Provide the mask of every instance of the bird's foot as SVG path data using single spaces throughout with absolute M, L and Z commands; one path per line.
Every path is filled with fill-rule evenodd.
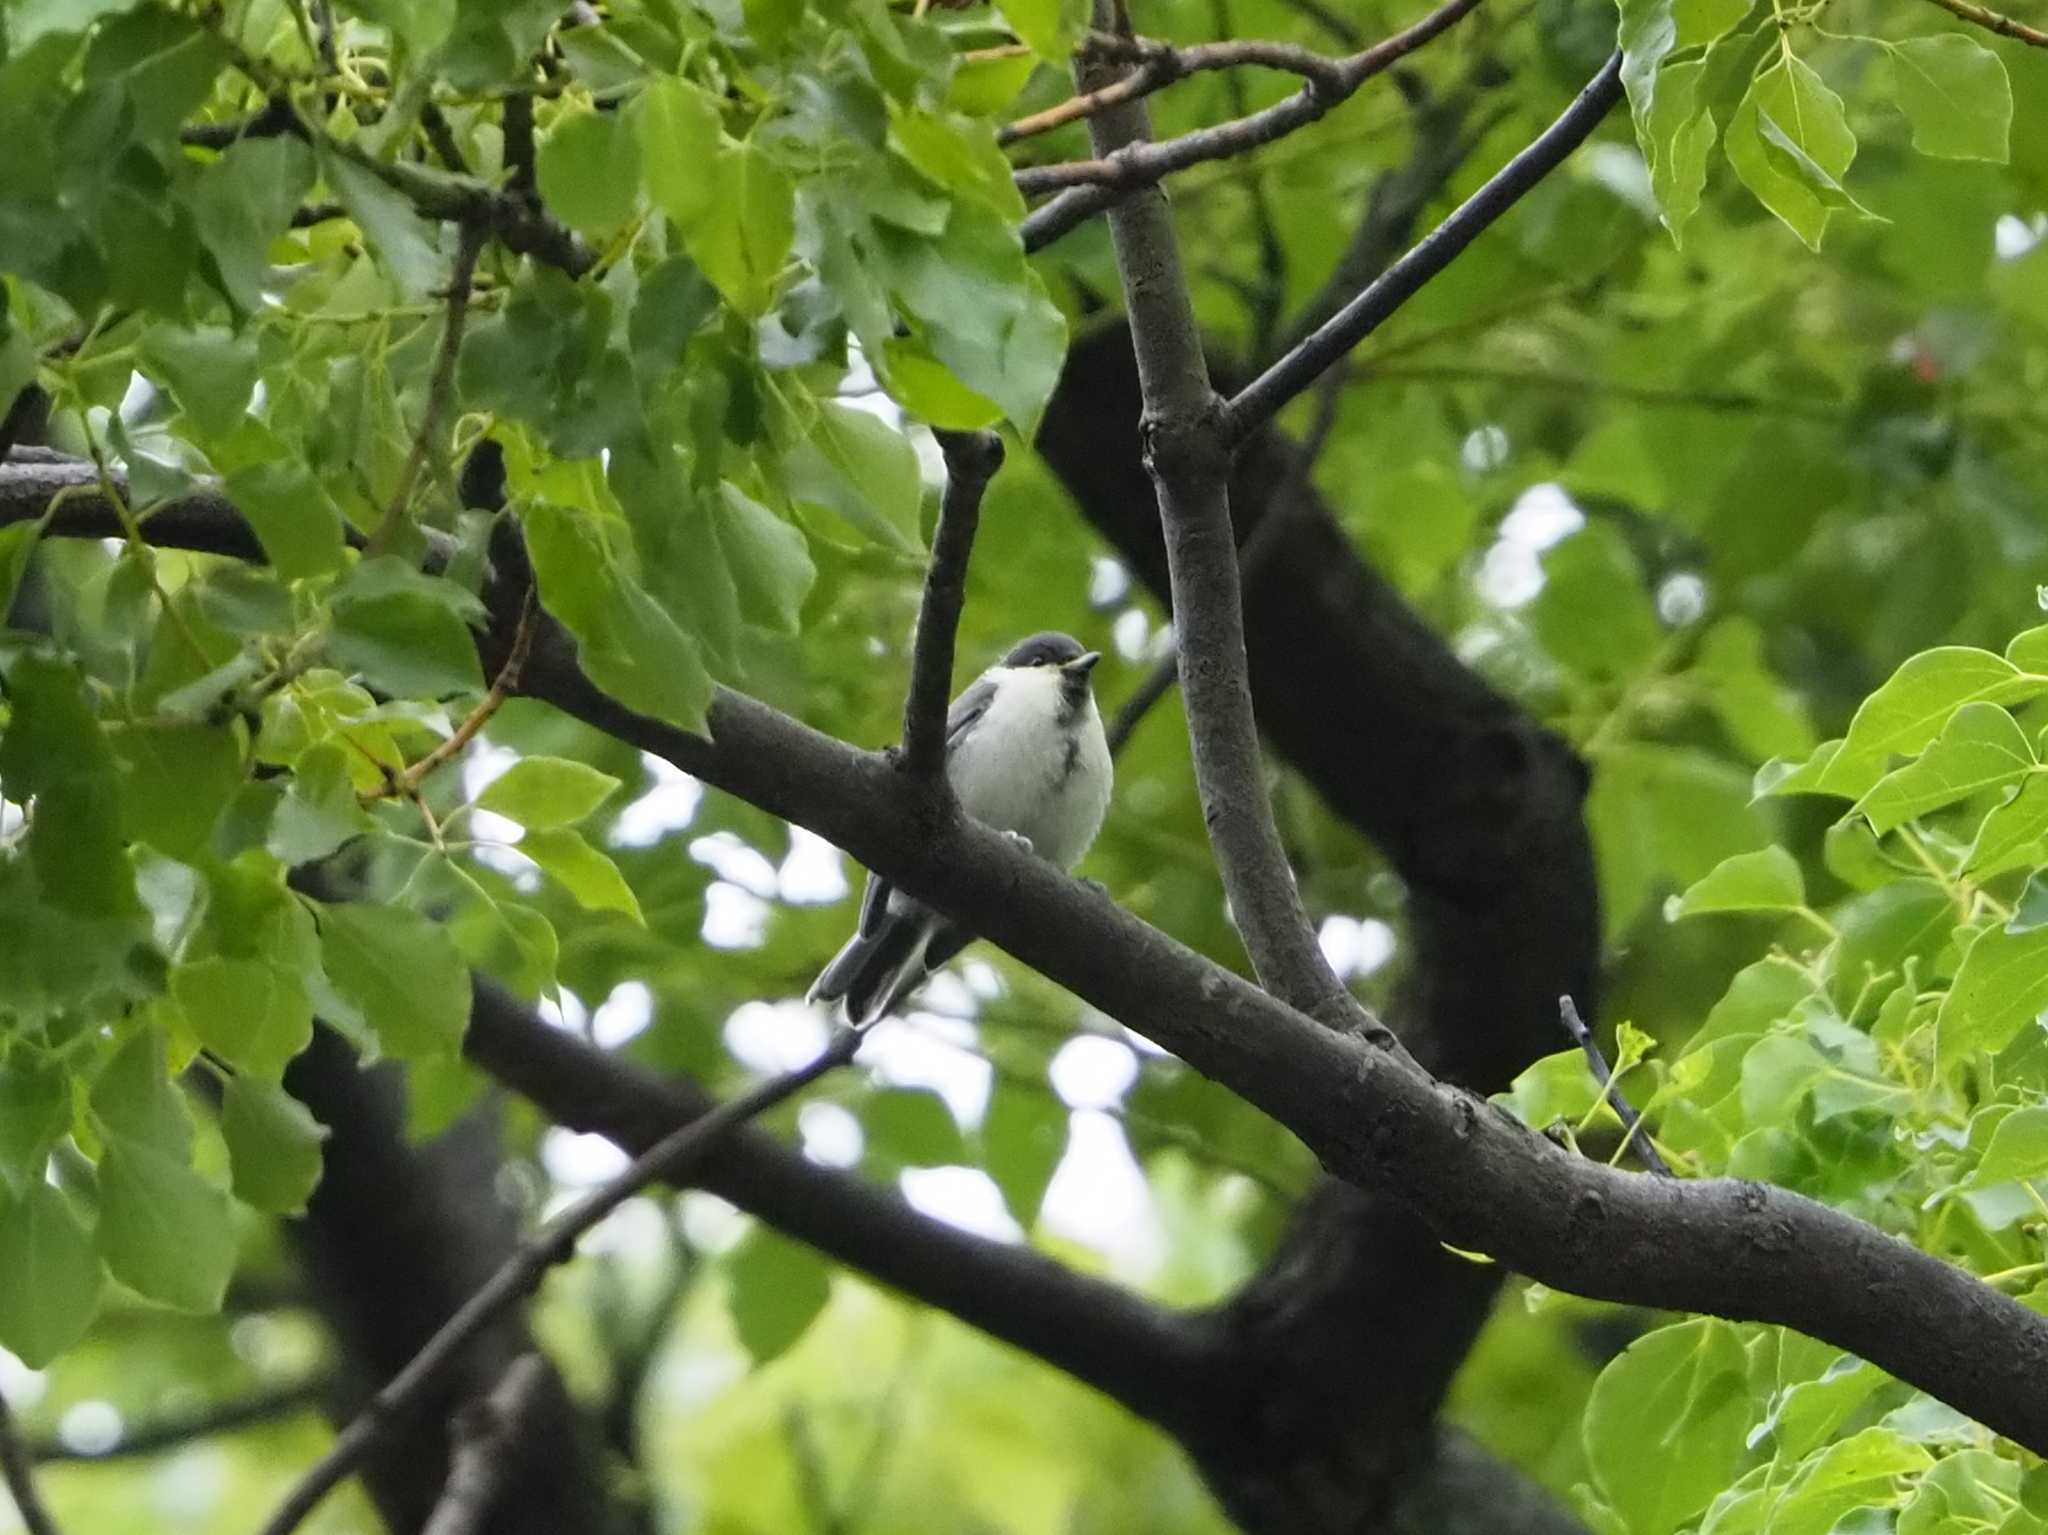
M 1002 834 L 1006 839 L 1026 854 L 1035 854 L 1035 846 L 1031 839 L 1024 834 L 1013 830 L 1005 830 Z

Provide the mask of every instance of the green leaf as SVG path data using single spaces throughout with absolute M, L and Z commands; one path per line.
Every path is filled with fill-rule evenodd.
M 644 924 L 639 902 L 612 859 L 594 848 L 576 831 L 565 828 L 549 830 L 529 830 L 518 845 L 518 850 L 533 861 L 587 910 L 620 912 Z
M 699 86 L 677 78 L 661 78 L 650 83 L 636 102 L 638 128 L 648 189 L 655 202 L 680 228 L 691 228 L 708 216 L 716 194 L 706 171 L 725 138 L 717 101 Z
M 267 850 L 287 866 L 294 867 L 328 857 L 349 841 L 375 828 L 375 822 L 359 801 L 350 773 L 347 749 L 332 739 L 318 742 L 299 754 L 288 789 L 277 808 L 264 844 Z
M 98 1307 L 103 1280 L 92 1239 L 63 1194 L 38 1178 L 16 1197 L 0 1192 L 0 1344 L 32 1368 L 42 1369 L 82 1337 Z
M 459 1047 L 467 1025 L 471 996 L 469 975 L 446 929 L 415 912 L 398 907 L 361 904 L 320 905 L 317 913 L 323 966 L 331 986 L 358 1010 L 385 1052 L 403 1060 L 451 1053 Z
M 67 911 L 84 916 L 122 916 L 137 910 L 133 870 L 121 838 L 122 813 L 115 761 L 91 709 L 78 674 L 67 664 L 32 653 L 18 659 L 6 681 L 13 714 L 0 741 L 0 790 L 19 804 L 34 799 L 27 841 L 31 860 L 48 900 Z
M 801 608 L 818 575 L 804 533 L 725 480 L 712 504 L 720 543 L 745 616 L 762 626 L 791 635 L 799 633 Z
M 1923 1472 L 1935 1463 L 1931 1454 L 1888 1427 L 1869 1427 L 1812 1455 L 1774 1503 L 1769 1527 L 1773 1535 L 1825 1535 L 1842 1528 L 1840 1521 L 1856 1508 L 1896 1502 L 1895 1479 Z
M 2048 1107 L 2034 1106 L 2019 1109 L 2000 1120 L 1977 1165 L 1965 1181 L 1967 1187 L 1986 1187 L 2013 1180 L 2034 1178 L 2048 1172 Z
M 935 1092 L 922 1088 L 885 1088 L 874 1091 L 860 1104 L 859 1113 L 868 1153 L 898 1167 L 921 1167 L 962 1164 L 968 1160 L 964 1141 L 949 1109 Z
M 1963 704 L 1949 719 L 1940 735 L 1917 760 L 1885 776 L 1855 807 L 1881 836 L 1907 822 L 1976 793 L 2010 784 L 2037 766 L 2036 754 L 2022 729 L 2005 709 L 1988 703 Z
M 1064 69 L 1069 63 L 1075 43 L 1087 23 L 1087 8 L 1083 0 L 1002 0 L 1001 12 L 1020 39 L 1042 60 Z
M 144 370 L 168 388 L 182 410 L 201 434 L 210 437 L 225 436 L 245 419 L 259 372 L 256 344 L 252 334 L 237 334 L 222 326 L 177 327 L 160 324 L 146 328 L 139 346 L 139 360 Z
M 192 1144 L 193 1123 L 182 1093 L 169 1076 L 162 1030 L 148 1025 L 138 1030 L 101 1070 L 89 1096 L 92 1110 L 110 1133 L 136 1144 L 145 1144 L 174 1156 L 186 1157 Z
M 1985 879 L 2013 868 L 2048 861 L 2041 851 L 2044 839 L 2048 839 L 2048 775 L 2034 774 L 2023 779 L 2017 791 L 1990 813 L 1980 827 L 1964 862 L 1962 872 L 1972 878 Z
M 794 191 L 789 179 L 767 153 L 750 143 L 735 142 L 724 134 L 716 103 L 700 88 L 672 78 L 651 85 L 639 102 L 639 130 L 650 194 L 681 231 L 687 253 L 735 307 L 753 317 L 767 312 L 794 239 Z
M 237 1257 L 227 1195 L 192 1169 L 187 1160 L 147 1143 L 117 1137 L 109 1142 L 98 1166 L 99 1218 L 96 1241 L 109 1273 L 140 1295 L 183 1312 L 208 1313 L 218 1310 Z
M 280 459 L 244 466 L 228 476 L 223 489 L 252 526 L 272 567 L 287 581 L 329 573 L 341 567 L 346 550 L 341 513 L 322 483 L 304 464 Z
M 572 228 L 595 240 L 632 217 L 641 180 L 640 140 L 618 112 L 573 111 L 558 119 L 537 148 L 535 167 L 538 189 L 547 208 Z
M 385 596 L 336 602 L 328 638 L 328 652 L 342 669 L 359 674 L 370 685 L 398 697 L 437 699 L 460 693 L 481 691 L 483 683 L 472 637 L 465 624 L 444 605 L 416 593 L 395 593 Z
M 122 809 L 126 836 L 146 843 L 173 858 L 186 859 L 206 848 L 214 826 L 246 778 L 241 745 L 230 728 L 205 725 L 173 725 L 129 729 L 115 738 L 115 753 L 123 768 Z
M 171 993 L 199 1041 L 238 1069 L 275 1081 L 287 1064 L 312 1041 L 312 1006 L 298 977 L 261 960 L 215 957 L 183 963 L 171 972 Z
M 728 1305 L 740 1341 L 758 1367 L 769 1363 L 795 1345 L 830 1298 L 829 1272 L 813 1250 L 759 1227 L 724 1262 L 728 1291 Z
M 523 757 L 488 785 L 477 798 L 477 805 L 535 830 L 573 825 L 590 815 L 619 788 L 620 780 L 575 760 L 545 756 Z
M 979 1131 L 985 1169 L 997 1184 L 1013 1217 L 1027 1230 L 1034 1224 L 1045 1194 L 1065 1152 L 1070 1124 L 1063 1104 L 1049 1090 L 1027 1091 L 998 1082 L 994 1087 Z
M 447 286 L 450 266 L 438 249 L 437 226 L 420 217 L 410 200 L 369 170 L 340 155 L 331 153 L 324 158 L 323 175 L 353 222 L 364 232 L 366 248 L 389 270 L 406 296 L 417 301 Z
M 1730 857 L 1666 905 L 1666 920 L 1717 912 L 1783 912 L 1801 910 L 1805 904 L 1803 877 L 1796 859 L 1783 848 L 1775 845 Z
M 41 534 L 45 518 L 0 527 L 0 629 L 4 627 Z
M 19 1054 L 11 1061 L 0 1059 L 0 1188 L 18 1192 L 41 1181 L 51 1146 L 70 1124 L 72 1103 L 69 1077 L 61 1066 Z
M 620 565 L 594 518 L 541 502 L 526 508 L 523 520 L 544 605 L 576 638 L 580 663 L 600 686 L 630 708 L 702 735 L 713 686 L 696 644 Z
M 1601 1372 L 1588 1401 L 1582 1427 L 1588 1463 L 1603 1495 L 1625 1520 L 1632 1535 L 1667 1535 L 1700 1511 L 1727 1484 L 1742 1459 L 1751 1412 L 1746 1376 L 1748 1362 L 1736 1330 L 1722 1321 L 1702 1318 L 1659 1329 L 1637 1340 Z
M 1982 931 L 1971 945 L 1936 1017 L 1937 1068 L 1945 1075 L 1981 1051 L 1995 1052 L 2005 1047 L 2048 1006 L 2048 926 L 2014 935 L 1996 927 Z
M 1543 558 L 1545 582 L 1530 610 L 1534 627 L 1546 650 L 1571 670 L 1588 677 L 1627 677 L 1641 671 L 1662 637 L 1642 568 L 1620 536 L 1605 523 L 1591 523 L 1554 546 Z
M 241 139 L 199 172 L 189 198 L 199 238 L 212 255 L 227 296 L 245 313 L 257 313 L 265 306 L 265 292 L 274 282 L 268 254 L 272 240 L 287 229 L 291 216 L 314 181 L 312 152 L 293 135 Z
M 275 1084 L 239 1074 L 230 1079 L 225 1090 L 220 1127 L 229 1153 L 234 1196 L 253 1208 L 270 1213 L 293 1214 L 300 1213 L 322 1176 L 322 1144 L 330 1134 L 297 1099 Z
M 1912 124 L 1914 147 L 1922 153 L 1943 158 L 2007 162 L 2014 105 L 2011 83 L 2003 62 L 1990 48 L 1958 30 L 1888 44 L 1899 106 Z
M 828 509 L 886 545 L 906 554 L 920 555 L 919 520 L 922 484 L 915 450 L 905 436 L 869 412 L 828 400 L 819 402 L 816 427 L 791 448 L 784 461 L 792 494 Z
M 1728 158 L 1750 190 L 1809 246 L 1817 250 L 1837 194 L 1858 147 L 1841 100 L 1800 57 L 1787 53 L 1755 77 L 1730 120 L 1724 140 Z
M 1825 792 L 1844 792 L 1858 773 L 1888 766 L 1890 755 L 1918 753 L 1937 737 L 1954 711 L 1971 702 L 2011 705 L 2048 690 L 2048 677 L 2025 672 L 2003 657 L 1976 648 L 1949 646 L 1928 650 L 1910 658 L 1858 708 L 1842 743 L 1822 775 L 1819 787 Z M 1859 798 L 1867 784 L 1853 792 Z

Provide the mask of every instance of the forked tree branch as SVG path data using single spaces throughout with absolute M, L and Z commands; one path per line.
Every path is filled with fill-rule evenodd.
M 923 781 L 937 780 L 944 768 L 948 708 L 957 632 L 964 600 L 967 575 L 983 494 L 1005 457 L 1001 438 L 991 432 L 948 432 L 937 433 L 948 471 L 913 642 L 911 678 L 905 704 L 902 757 L 905 770 Z
M 1097 139 L 1095 160 L 1020 170 L 1014 180 L 1025 196 L 1066 189 L 1024 220 L 1019 230 L 1027 250 L 1039 249 L 1133 191 L 1201 163 L 1240 155 L 1314 123 L 1355 94 L 1365 83 L 1439 35 L 1477 7 L 1481 0 L 1449 0 L 1410 27 L 1346 59 L 1330 60 L 1303 50 L 1286 51 L 1295 67 L 1316 60 L 1301 89 L 1280 102 L 1248 115 L 1164 141 L 1119 139 L 1113 147 Z M 1116 93 L 1117 79 L 1098 52 L 1083 55 L 1081 95 L 1098 97 L 1093 116 L 1130 107 L 1144 92 Z M 1152 50 L 1151 59 L 1205 57 L 1201 50 L 1180 50 L 1177 56 L 1162 43 L 1126 44 Z M 1226 50 L 1250 45 L 1216 44 L 1204 47 Z M 1255 62 L 1250 58 L 1232 59 L 1225 52 L 1224 62 Z
M 1938 1258 L 1792 1191 L 1733 1179 L 1665 1180 L 1616 1171 L 1569 1155 L 1487 1104 L 1435 1080 L 1404 1056 L 1320 1025 L 965 817 L 936 828 L 887 757 L 855 750 L 742 695 L 719 689 L 710 708 L 710 739 L 638 715 L 604 693 L 578 666 L 569 637 L 544 619 L 521 691 L 840 846 L 860 863 L 936 907 L 1232 1090 L 1297 1134 L 1338 1178 L 1399 1193 L 1450 1245 L 1484 1253 L 1550 1286 L 1597 1299 L 1783 1324 L 1855 1353 L 2037 1453 L 2048 1453 L 2048 1320 Z M 482 642 L 492 665 L 510 642 L 526 587 L 501 580 L 490 591 L 495 632 Z M 231 538 L 207 516 L 145 524 L 152 538 L 174 529 L 213 549 Z M 0 525 L 40 514 L 5 494 L 15 466 L 0 466 Z
M 1393 1036 L 1365 1016 L 1326 961 L 1300 900 L 1267 796 L 1247 676 L 1239 571 L 1228 497 L 1230 447 L 1220 427 L 1221 401 L 1212 387 L 1165 197 L 1148 187 L 1109 210 L 1110 229 L 1126 300 L 1144 400 L 1144 444 L 1164 532 L 1175 610 L 1179 676 L 1189 719 L 1194 767 L 1210 838 L 1235 921 L 1262 982 L 1278 997 L 1333 1027 L 1370 1028 L 1390 1046 Z M 1149 133 L 1144 105 L 1132 101 L 1091 119 L 1093 142 L 1104 157 L 1143 152 Z M 1076 77 L 1086 90 L 1104 66 L 1084 57 Z M 1109 6 L 1097 4 L 1098 25 L 1109 20 Z
M 262 1528 L 262 1535 L 289 1535 L 335 1486 L 347 1477 L 444 1372 L 458 1363 L 464 1350 L 504 1312 L 538 1287 L 548 1270 L 572 1257 L 578 1240 L 622 1204 L 652 1183 L 686 1177 L 731 1131 L 852 1059 L 862 1039 L 858 1031 L 840 1028 L 813 1062 L 765 1081 L 678 1129 L 637 1157 L 626 1169 L 573 1204 L 530 1236 L 456 1312 L 394 1378 L 373 1395 L 321 1459 L 300 1479 Z
M 1426 236 L 1328 320 L 1279 359 L 1227 403 L 1220 423 L 1233 444 L 1267 421 L 1372 332 L 1577 148 L 1621 98 L 1621 54 L 1615 52 L 1558 118 Z

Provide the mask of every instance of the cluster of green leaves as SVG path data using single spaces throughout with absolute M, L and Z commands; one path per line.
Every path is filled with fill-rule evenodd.
M 1859 148 L 1848 105 L 1812 61 L 1810 53 L 1859 82 L 1876 62 L 1890 68 L 1883 92 L 1910 124 L 1913 148 L 1926 156 L 2003 163 L 2008 157 L 2014 95 L 2005 65 L 1988 44 L 1961 30 L 1926 27 L 1894 34 L 1831 31 L 1817 19 L 1824 6 L 1720 0 L 1680 5 L 1672 0 L 1622 0 L 1620 31 L 1624 78 L 1639 140 L 1664 222 L 1677 240 L 1697 210 L 1716 142 L 1747 189 L 1810 247 L 1817 248 L 1834 212 L 1877 218 L 1844 185 Z
M 1739 972 L 1682 1051 L 1665 1061 L 1648 1036 L 1623 1024 L 1618 1077 L 1679 1174 L 1749 1177 L 1806 1192 L 1965 1268 L 2038 1309 L 2048 1304 L 2048 1005 L 2048 812 L 2042 804 L 2048 629 L 2029 630 L 2000 652 L 1953 645 L 1914 655 L 1862 703 L 1842 737 L 1759 770 L 1758 797 L 1824 796 L 1847 804 L 1824 835 L 1823 864 L 1843 893 L 1829 901 L 1810 898 L 1800 861 L 1778 844 L 1731 856 L 1666 905 L 1671 922 L 1745 914 L 1769 923 L 1778 942 Z M 1838 1529 L 1853 1512 L 1863 1527 L 1932 1532 L 2048 1529 L 2048 1492 L 2020 1452 L 1854 1359 L 1778 1330 L 1695 1319 L 1652 1332 L 1611 1363 L 1592 1391 L 1583 1427 L 1597 1510 L 1614 1530 L 1656 1535 L 1696 1523 L 1701 1531 Z M 1615 1123 L 1575 1052 L 1560 1052 L 1525 1072 L 1505 1100 L 1532 1125 Z
M 254 526 L 269 568 L 125 545 L 59 547 L 31 523 L 0 530 L 0 608 L 28 616 L 0 638 L 0 923 L 0 1344 L 41 1365 L 81 1336 L 108 1276 L 142 1297 L 195 1311 L 217 1306 L 250 1212 L 298 1211 L 318 1177 L 324 1132 L 280 1085 L 319 1015 L 371 1057 L 411 1062 L 416 1123 L 442 1124 L 475 1087 L 456 1065 L 474 967 L 539 998 L 563 983 L 563 934 L 646 929 L 654 895 L 583 830 L 621 778 L 566 756 L 531 753 L 472 796 L 449 770 L 409 777 L 480 703 L 478 574 L 487 522 L 458 508 L 451 462 L 484 435 L 501 443 L 543 596 L 601 684 L 644 713 L 701 729 L 715 679 L 776 688 L 823 567 L 903 585 L 914 577 L 929 496 L 912 437 L 851 399 L 868 373 L 914 423 L 1031 429 L 1059 370 L 1067 327 L 1013 233 L 1022 209 L 988 123 L 1022 78 L 962 57 L 991 25 L 948 29 L 869 0 L 725 10 L 652 1 L 581 23 L 553 3 L 341 4 L 327 39 L 302 7 L 263 0 L 220 6 L 109 0 L 10 7 L 0 57 L 0 125 L 13 147 L 0 195 L 0 395 L 37 381 L 52 399 L 51 441 L 121 471 L 98 487 L 132 533 L 177 498 L 218 485 Z M 519 95 L 536 119 L 528 218 L 557 221 L 541 256 L 486 245 L 447 402 L 438 385 L 458 229 L 421 213 L 508 183 L 507 103 Z M 1047 50 L 1069 46 L 1072 8 L 1044 7 L 1033 34 Z M 122 404 L 138 374 L 155 400 Z M 193 1115 L 195 1085 L 220 1111 Z

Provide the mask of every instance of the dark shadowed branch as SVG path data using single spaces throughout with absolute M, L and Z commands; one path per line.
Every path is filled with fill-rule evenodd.
M 42 1499 L 35 1480 L 31 1458 L 4 1396 L 0 1394 L 0 1477 L 4 1480 L 20 1519 L 31 1535 L 60 1535 L 59 1528 Z
M 528 1238 L 437 1332 L 403 1370 L 375 1394 L 320 1461 L 303 1476 L 263 1527 L 263 1535 L 287 1535 L 364 1459 L 415 1400 L 459 1360 L 464 1349 L 510 1307 L 533 1291 L 549 1269 L 569 1259 L 578 1240 L 619 1206 L 653 1182 L 683 1177 L 715 1147 L 724 1135 L 852 1059 L 862 1038 L 856 1030 L 840 1029 L 811 1063 L 767 1080 L 672 1133 L 635 1159 L 625 1170 L 569 1207 Z
M 944 768 L 948 707 L 958 625 L 964 601 L 966 580 L 983 494 L 1004 459 L 1003 443 L 993 432 L 937 432 L 948 472 L 914 637 L 911 676 L 904 712 L 902 762 L 913 777 L 935 780 Z
M 1611 57 L 1558 118 L 1423 239 L 1317 329 L 1280 358 L 1229 402 L 1222 414 L 1222 425 L 1234 443 L 1268 420 L 1373 331 L 1581 144 L 1622 96 L 1619 52 Z
M 208 1405 L 184 1414 L 153 1419 L 125 1429 L 120 1438 L 107 1448 L 79 1449 L 58 1438 L 38 1440 L 29 1449 L 36 1463 L 97 1462 L 152 1456 L 200 1440 L 278 1422 L 317 1405 L 331 1384 L 320 1376 L 259 1390 Z
M 539 1356 L 528 1352 L 515 1359 L 489 1394 L 471 1401 L 459 1411 L 453 1424 L 450 1472 L 445 1490 L 421 1535 L 477 1535 L 510 1482 L 525 1422 L 545 1389 L 548 1368 Z
M 1565 1029 L 1586 1056 L 1590 1070 L 1603 1095 L 1624 1126 L 1624 1145 L 1633 1145 L 1637 1153 L 1652 1172 L 1665 1177 L 1674 1176 L 1673 1171 L 1657 1149 L 1635 1110 L 1613 1078 L 1609 1065 L 1572 998 L 1567 995 L 1559 998 L 1560 1019 Z

